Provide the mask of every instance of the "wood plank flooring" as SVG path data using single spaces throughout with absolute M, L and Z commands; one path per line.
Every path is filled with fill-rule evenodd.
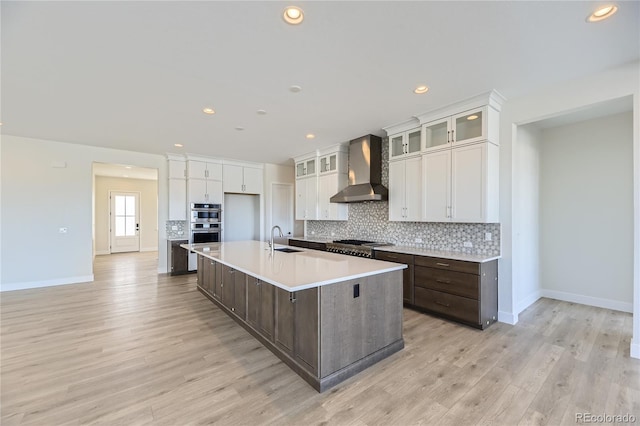
M 384 425 L 432 424 L 437 425 L 543 425 L 576 424 L 576 413 L 634 414 L 640 424 L 640 361 L 628 358 L 632 326 L 630 314 L 545 299 L 541 299 L 521 315 L 519 324 L 512 326 L 498 323 L 483 332 L 408 310 L 404 311 L 405 349 L 323 394 L 319 394 L 196 290 L 196 275 L 172 277 L 156 274 L 157 252 L 98 256 L 95 263 L 96 282 L 1 293 L 1 325 L 0 404 L 2 425 L 58 425 L 89 424 L 130 425 L 148 424 L 169 425 L 206 424 L 237 425 L 277 424 Z

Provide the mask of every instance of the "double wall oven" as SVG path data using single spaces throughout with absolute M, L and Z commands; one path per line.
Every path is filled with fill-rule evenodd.
M 190 230 L 190 237 L 189 242 L 193 244 L 198 243 L 213 243 L 222 241 L 222 210 L 220 204 L 191 203 Z M 189 271 L 195 271 L 197 268 L 197 257 L 195 253 L 189 252 L 188 267 Z
M 222 233 L 222 210 L 220 204 L 213 204 L 191 203 L 191 215 L 190 226 L 191 230 L 190 239 L 190 243 L 205 243 L 220 242 Z

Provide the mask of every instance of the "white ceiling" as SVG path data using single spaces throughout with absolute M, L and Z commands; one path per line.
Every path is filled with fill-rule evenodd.
M 285 2 L 214 1 L 66 2 L 16 2 L 1 1 L 1 133 L 153 153 L 182 152 L 262 162 L 283 163 L 291 157 L 370 133 L 385 135 L 381 128 L 407 119 L 413 115 L 495 89 L 508 98 L 520 97 L 540 88 L 637 60 L 640 56 L 640 1 L 619 2 L 619 12 L 610 19 L 596 24 L 585 23 L 585 18 L 600 2 L 587 1 L 409 2 L 382 1 L 292 2 L 304 9 L 306 18 L 302 25 L 290 26 L 280 18 Z M 412 89 L 422 83 L 432 88 L 426 95 L 414 95 Z M 207 105 L 218 111 L 210 117 L 200 111 Z M 293 84 L 303 87 L 299 94 L 288 91 Z M 316 140 L 305 140 L 306 133 L 317 134 Z M 258 109 L 266 109 L 267 115 L 255 114 Z M 174 148 L 174 143 L 184 143 L 183 149 Z

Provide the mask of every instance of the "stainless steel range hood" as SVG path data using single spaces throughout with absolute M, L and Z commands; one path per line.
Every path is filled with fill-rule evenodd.
M 367 201 L 384 201 L 388 199 L 388 189 L 381 184 L 382 153 L 381 149 L 382 141 L 380 137 L 373 135 L 367 135 L 351 141 L 349 147 L 349 175 L 348 173 L 349 186 L 330 198 L 330 202 L 337 203 L 347 203 Z

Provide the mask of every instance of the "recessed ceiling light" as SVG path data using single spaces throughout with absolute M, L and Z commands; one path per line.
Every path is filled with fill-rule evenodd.
M 130 169 L 133 167 L 131 166 L 125 166 L 126 169 Z
M 422 94 L 426 93 L 429 89 L 426 85 L 419 85 L 421 86 L 417 86 L 414 90 L 414 93 L 418 94 Z
M 304 19 L 304 15 L 303 11 L 299 8 L 295 6 L 290 6 L 285 8 L 283 12 L 283 19 L 288 23 L 293 25 L 297 25 L 301 23 Z
M 291 85 L 289 89 L 291 92 L 296 93 L 300 92 L 302 90 L 301 86 L 297 85 Z
M 215 114 L 215 110 L 211 108 L 206 107 L 208 108 L 203 108 L 203 113 L 208 114 L 210 115 Z
M 123 174 L 123 177 L 128 178 L 129 176 L 125 174 L 124 176 Z
M 174 146 L 179 148 L 183 147 L 183 144 L 177 143 L 175 144 L 174 145 Z
M 258 115 L 265 115 L 267 114 L 266 110 L 262 109 L 260 109 L 256 111 Z
M 235 130 L 241 131 L 245 130 L 245 128 L 241 126 L 237 126 L 236 125 Z
M 471 115 L 467 117 L 467 120 L 474 120 L 478 118 L 478 115 Z
M 4 123 L 0 122 L 0 126 L 4 125 L 2 124 Z
M 608 18 L 617 12 L 618 8 L 614 5 L 606 5 L 599 8 L 586 18 L 588 22 L 597 22 Z
M 310 133 L 306 135 L 306 138 L 309 139 L 314 139 L 315 137 L 315 135 Z

